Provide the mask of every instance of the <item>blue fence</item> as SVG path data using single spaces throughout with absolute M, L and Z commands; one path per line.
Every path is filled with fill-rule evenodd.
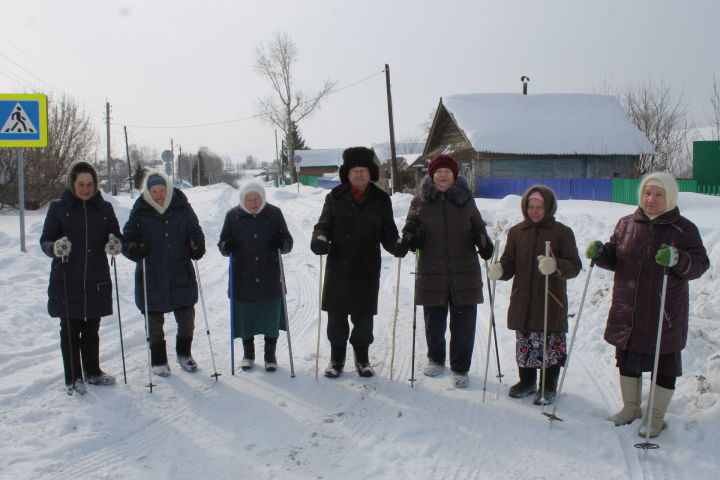
M 535 184 L 542 184 L 551 188 L 559 200 L 576 199 L 581 199 L 605 201 L 612 201 L 612 179 L 578 179 L 556 178 L 478 178 L 476 182 L 476 197 L 489 198 L 503 198 L 508 195 L 521 195 L 531 186 Z
M 327 189 L 331 189 L 340 184 L 341 182 L 337 180 L 330 180 L 318 179 L 318 187 Z

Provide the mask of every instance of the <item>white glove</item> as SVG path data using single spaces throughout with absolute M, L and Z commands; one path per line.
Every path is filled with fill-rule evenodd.
M 557 271 L 557 263 L 555 258 L 543 255 L 538 255 L 538 268 L 542 275 L 551 275 Z
M 487 271 L 487 275 L 490 281 L 497 281 L 502 277 L 503 273 L 503 269 L 501 263 L 497 262 L 493 262 L 488 264 Z
M 53 252 L 56 257 L 65 257 L 70 255 L 71 249 L 71 243 L 68 238 L 65 236 L 55 241 L 53 248 Z
M 108 239 L 108 241 L 105 246 L 105 253 L 115 256 L 121 254 L 122 246 L 121 242 L 114 234 L 110 233 Z

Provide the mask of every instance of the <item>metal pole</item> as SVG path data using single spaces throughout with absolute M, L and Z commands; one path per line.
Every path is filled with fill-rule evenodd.
M 541 396 L 540 401 L 543 411 L 546 404 L 545 393 L 547 362 L 547 345 L 548 341 L 547 334 L 549 295 L 549 275 L 545 275 L 545 290 L 544 313 L 543 342 L 542 340 L 543 350 L 542 368 L 541 389 Z M 551 241 L 545 241 L 545 257 L 550 256 L 551 248 Z
M 323 270 L 323 255 L 320 255 L 319 258 L 320 265 L 319 270 L 319 277 L 318 300 L 318 322 L 317 341 L 316 352 L 315 379 L 318 380 L 319 370 L 320 339 L 321 335 L 322 313 L 322 304 Z
M 128 169 L 129 179 L 128 177 L 129 189 L 131 198 L 135 198 L 134 197 L 132 178 L 132 174 L 130 158 L 128 140 L 127 130 L 127 126 L 124 126 L 125 141 Z
M 126 364 L 125 360 L 123 339 L 121 317 L 119 297 L 118 284 L 117 274 L 116 259 L 115 255 L 111 255 L 111 261 L 113 268 L 114 274 L 115 298 L 116 296 L 117 311 L 121 350 L 122 362 L 123 369 L 124 383 L 127 384 Z
M 397 319 L 399 307 L 399 290 L 400 282 L 401 266 L 401 262 L 402 258 L 398 257 L 397 268 L 396 296 L 395 300 L 394 319 L 393 317 L 392 339 L 391 359 L 390 370 L 390 379 L 393 380 L 394 361 L 395 355 L 396 331 Z
M 110 131 L 110 106 L 109 102 L 106 102 L 106 124 L 107 146 L 107 193 L 112 194 L 112 185 L 111 162 L 111 154 Z
M 295 378 L 293 355 L 292 354 L 292 348 L 290 331 L 289 318 L 287 306 L 287 298 L 286 300 L 287 291 L 281 250 L 277 249 L 278 258 L 280 269 L 280 274 L 282 285 L 282 302 L 284 309 L 286 333 L 288 341 L 288 345 L 291 373 L 291 378 Z
M 389 65 L 385 64 L 386 83 L 388 110 L 390 139 L 391 155 L 392 188 L 391 192 L 397 192 L 400 181 L 397 166 L 396 151 L 395 146 L 394 129 L 392 103 L 390 81 L 390 72 Z
M 235 376 L 234 351 L 234 342 L 235 338 L 234 327 L 235 312 L 234 297 L 233 266 L 233 255 L 234 254 L 230 253 L 229 258 L 229 286 L 230 308 L 230 345 L 231 367 L 231 375 Z
M 22 252 L 26 252 L 25 235 L 25 209 L 24 176 L 24 148 L 22 147 L 17 148 L 18 158 L 18 184 L 19 206 L 19 215 L 20 237 L 20 248 Z

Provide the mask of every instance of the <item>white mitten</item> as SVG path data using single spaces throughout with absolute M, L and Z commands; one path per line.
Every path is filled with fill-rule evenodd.
M 71 249 L 71 243 L 68 238 L 65 236 L 55 241 L 53 248 L 53 252 L 56 257 L 65 257 L 70 255 Z
M 555 258 L 543 255 L 538 255 L 538 268 L 542 275 L 550 275 L 556 272 L 557 268 L 557 263 Z
M 105 246 L 105 250 L 106 254 L 109 254 L 114 256 L 120 254 L 122 250 L 122 246 L 121 242 L 114 234 L 110 233 L 108 239 L 108 241 Z
M 493 262 L 488 264 L 487 271 L 487 275 L 490 281 L 497 281 L 502 277 L 503 273 L 503 269 L 501 263 L 497 262 Z

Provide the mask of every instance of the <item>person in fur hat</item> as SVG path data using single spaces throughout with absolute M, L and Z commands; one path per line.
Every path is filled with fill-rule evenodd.
M 615 355 L 623 404 L 623 409 L 607 418 L 617 426 L 629 424 L 642 416 L 641 405 L 642 372 L 653 372 L 660 307 L 660 297 L 665 269 L 669 271 L 658 368 L 655 380 L 655 396 L 650 421 L 649 437 L 656 437 L 666 427 L 665 414 L 674 392 L 676 378 L 682 375 L 681 353 L 685 346 L 688 334 L 688 316 L 689 304 L 688 281 L 700 278 L 709 267 L 709 260 L 697 227 L 681 214 L 677 206 L 678 188 L 675 179 L 666 172 L 654 172 L 643 178 L 638 191 L 639 208 L 633 213 L 619 220 L 609 242 L 594 241 L 587 248 L 586 255 L 600 267 L 614 272 L 613 296 L 604 336 L 605 340 L 616 348 Z M 639 430 L 640 436 L 645 436 L 648 418 L 644 418 Z
M 107 254 L 118 255 L 121 250 L 121 236 L 118 222 L 112 205 L 104 200 L 99 190 L 97 173 L 91 164 L 81 161 L 71 165 L 67 177 L 67 187 L 57 200 L 50 203 L 39 242 L 44 253 L 53 258 L 48 291 L 48 312 L 51 317 L 60 318 L 60 340 L 65 376 L 66 394 L 86 393 L 86 383 L 98 385 L 110 385 L 115 383 L 115 378 L 101 370 L 99 360 L 99 328 L 101 317 L 112 315 L 112 286 Z
M 412 199 L 403 230 L 403 246 L 414 251 L 420 250 L 415 283 L 415 304 L 423 306 L 428 362 L 423 374 L 432 377 L 442 374 L 446 359 L 446 347 L 445 336 L 448 312 L 450 316 L 450 363 L 452 384 L 458 388 L 468 387 L 468 375 L 474 345 L 477 305 L 483 302 L 483 285 L 478 253 L 486 260 L 492 256 L 493 246 L 487 234 L 484 221 L 475 203 L 469 182 L 459 174 L 458 162 L 450 155 L 438 155 L 432 159 L 428 166 L 428 175 L 422 179 L 418 194 Z
M 276 346 L 280 330 L 286 330 L 282 297 L 283 293 L 280 278 L 280 259 L 278 253 L 285 254 L 292 250 L 293 242 L 281 210 L 266 201 L 266 192 L 262 185 L 252 180 L 241 186 L 239 193 L 240 204 L 227 212 L 217 247 L 223 256 L 232 255 L 231 279 L 229 279 L 228 294 L 233 304 L 233 337 L 242 339 L 244 354 L 240 365 L 243 370 L 249 370 L 254 366 L 255 354 L 254 335 L 264 335 L 264 354 L 265 370 L 272 372 L 277 369 Z
M 135 304 L 145 314 L 145 300 L 143 278 L 147 278 L 147 309 L 152 372 L 160 376 L 169 376 L 171 371 L 168 364 L 163 326 L 165 313 L 173 312 L 177 323 L 176 350 L 178 364 L 184 371 L 193 372 L 197 370 L 197 365 L 191 354 L 191 347 L 194 331 L 195 305 L 198 299 L 198 288 L 192 261 L 201 259 L 205 252 L 205 238 L 197 217 L 185 195 L 181 190 L 174 189 L 168 177 L 162 172 L 149 172 L 143 182 L 142 193 L 133 206 L 123 231 L 125 241 L 123 253 L 129 259 L 136 262 L 135 281 Z M 143 263 L 147 264 L 147 271 L 143 273 Z
M 554 403 L 560 370 L 565 363 L 567 354 L 566 341 L 568 322 L 567 280 L 575 278 L 582 268 L 573 232 L 570 228 L 555 220 L 557 201 L 554 191 L 543 185 L 532 185 L 523 195 L 520 202 L 524 220 L 509 230 L 504 250 L 499 262 L 490 264 L 488 268 L 489 280 L 513 280 L 512 291 L 507 315 L 508 327 L 516 332 L 516 359 L 520 381 L 509 388 L 509 395 L 517 399 L 536 393 L 533 403 L 537 405 Z M 545 314 L 545 283 L 546 275 L 548 282 L 547 338 L 544 338 Z M 550 241 L 550 255 L 545 255 L 546 241 Z M 542 376 L 546 376 L 542 392 Z M 541 375 L 538 380 L 538 369 Z
M 380 167 L 373 161 L 374 154 L 370 149 L 363 147 L 351 147 L 342 152 L 343 163 L 339 170 L 341 184 L 331 190 L 326 197 L 322 212 L 312 234 L 311 249 L 316 255 L 327 255 L 327 259 L 322 297 L 322 309 L 328 313 L 327 335 L 331 346 L 331 358 L 324 375 L 332 379 L 340 376 L 344 368 L 348 338 L 354 350 L 356 371 L 360 376 L 369 377 L 375 375 L 369 360 L 369 346 L 373 341 L 373 317 L 377 312 L 377 305 L 381 264 L 380 245 L 391 254 L 399 254 L 398 231 L 394 221 L 390 197 L 372 182 L 378 181 Z M 348 323 L 348 315 L 353 325 L 351 332 Z

